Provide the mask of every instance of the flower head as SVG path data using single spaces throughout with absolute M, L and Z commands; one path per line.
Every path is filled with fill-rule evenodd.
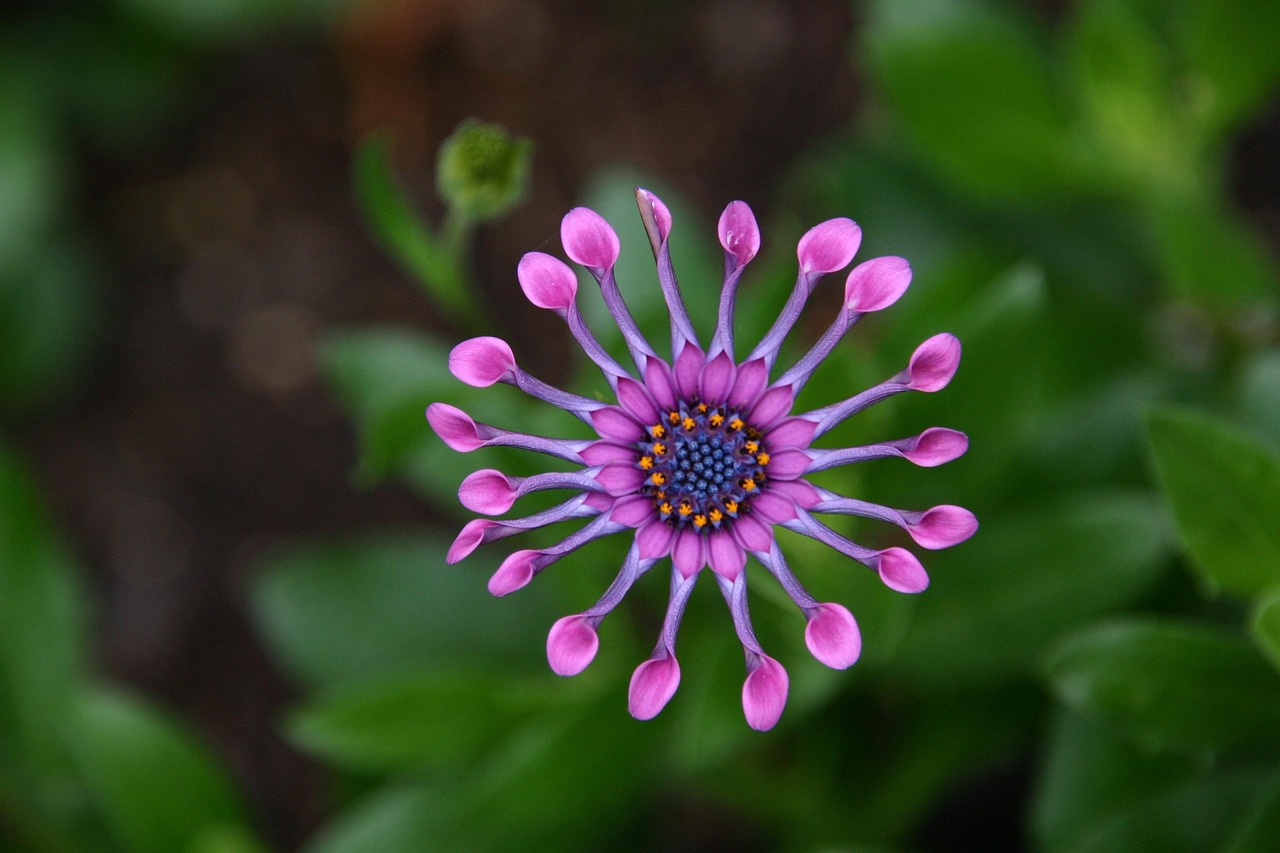
M 459 343 L 449 362 L 456 377 L 477 387 L 504 382 L 575 415 L 592 428 L 595 438 L 558 439 L 519 433 L 476 422 L 455 407 L 436 402 L 426 410 L 430 423 L 450 447 L 465 452 L 489 445 L 519 446 L 570 461 L 578 470 L 515 478 L 485 468 L 467 477 L 459 490 L 462 505 L 485 515 L 501 515 L 529 491 L 567 489 L 573 496 L 550 509 L 524 518 L 474 520 L 465 526 L 448 553 L 452 564 L 490 541 L 572 518 L 586 524 L 551 548 L 512 552 L 492 577 L 489 591 L 502 596 L 522 587 L 555 561 L 596 538 L 630 532 L 632 543 L 618 575 L 593 607 L 555 622 L 547 641 L 547 658 L 555 673 L 573 676 L 589 665 L 598 648 L 597 628 L 643 574 L 668 557 L 671 565 L 670 603 L 656 647 L 630 680 L 629 709 L 639 719 L 653 718 L 672 699 L 681 678 L 675 651 L 677 628 L 695 583 L 708 567 L 727 602 L 747 660 L 742 704 L 749 726 L 765 731 L 775 725 L 784 709 L 789 681 L 783 666 L 760 648 L 748 614 L 746 562 L 749 555 L 775 577 L 806 617 L 805 641 L 815 658 L 834 669 L 849 668 L 859 657 L 862 641 L 853 615 L 840 604 L 816 601 L 793 574 L 773 534 L 777 525 L 814 538 L 872 569 L 893 590 L 915 594 L 926 588 L 929 578 L 914 554 L 902 548 L 873 549 L 851 542 L 818 519 L 822 514 L 850 514 L 900 525 L 922 548 L 944 548 L 969 538 L 978 526 L 972 513 L 947 504 L 922 511 L 898 510 L 842 496 L 807 481 L 808 474 L 855 462 L 895 456 L 927 468 L 963 455 L 968 438 L 953 430 L 933 427 L 915 436 L 863 446 L 831 449 L 813 446 L 818 438 L 857 412 L 900 391 L 940 391 L 959 365 L 960 343 L 947 333 L 921 343 L 902 372 L 857 395 L 814 411 L 792 412 L 797 393 L 861 315 L 891 306 L 910 285 L 911 269 L 901 257 L 874 258 L 855 266 L 846 278 L 844 303 L 830 327 L 801 359 L 771 380 L 779 350 L 819 279 L 850 264 L 862 235 L 851 219 L 831 219 L 812 228 L 798 244 L 799 277 L 774 326 L 744 358 L 736 357 L 733 317 L 738 280 L 760 247 L 760 232 L 749 206 L 738 200 L 727 206 L 718 226 L 727 264 L 716 327 L 708 346 L 702 346 L 686 313 L 668 253 L 671 213 L 654 194 L 638 189 L 637 197 L 671 318 L 671 358 L 663 359 L 640 332 L 620 294 L 613 270 L 620 244 L 611 226 L 595 212 L 578 207 L 564 217 L 561 232 L 565 253 L 594 277 L 627 345 L 634 370 L 622 365 L 600 345 L 577 311 L 575 275 L 565 263 L 547 254 L 529 253 L 518 266 L 519 283 L 533 304 L 559 314 L 611 387 L 616 405 L 561 391 L 523 372 L 506 343 L 488 336 Z

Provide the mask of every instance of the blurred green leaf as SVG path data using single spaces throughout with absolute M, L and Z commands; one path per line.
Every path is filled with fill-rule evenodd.
M 205 0 L 199 3 L 190 3 L 183 0 L 114 0 L 113 5 L 173 37 L 197 44 L 213 44 L 248 39 L 264 31 L 275 31 L 296 27 L 313 27 L 317 23 L 332 19 L 343 7 L 341 0 Z
M 1254 611 L 1251 633 L 1256 643 L 1277 669 L 1280 670 L 1280 590 L 1260 599 Z
M 75 711 L 67 733 L 79 770 L 96 806 L 121 848 L 138 853 L 172 853 L 206 841 L 209 832 L 243 824 L 245 812 L 232 784 L 212 760 L 207 751 L 174 722 L 139 701 L 119 693 L 101 688 L 84 690 L 75 698 Z
M 890 107 L 908 137 L 938 170 L 980 196 L 1033 197 L 1069 192 L 1087 184 L 1089 161 L 1073 150 L 1072 130 L 1054 92 L 1047 53 L 1016 20 L 980 2 L 940 2 L 936 0 L 884 0 L 874 4 L 859 44 Z
M 1070 638 L 1053 651 L 1047 666 L 1048 676 L 1061 700 L 1069 706 L 1114 720 L 1142 742 L 1161 749 L 1221 750 L 1248 745 L 1280 746 L 1280 679 L 1240 636 L 1196 623 L 1136 621 L 1095 627 Z
M 291 740 L 303 750 L 335 766 L 364 771 L 384 771 L 428 767 L 451 770 L 468 767 L 520 719 L 558 699 L 562 705 L 571 695 L 565 682 L 543 676 L 537 685 L 522 688 L 506 678 L 483 672 L 438 670 L 395 675 L 357 682 L 312 701 L 291 719 L 288 729 Z
M 1273 299 L 1280 293 L 1275 262 L 1262 239 L 1249 224 L 1220 203 L 1191 197 L 1154 204 L 1150 210 L 1151 223 L 1160 252 L 1160 260 L 1168 286 L 1174 294 L 1215 310 L 1237 309 L 1241 306 Z
M 1276 452 L 1280 454 L 1280 349 L 1272 348 L 1257 353 L 1244 367 L 1235 395 L 1239 420 L 1259 440 Z
M 434 338 L 410 330 L 384 329 L 332 332 L 323 342 L 320 357 L 327 377 L 342 401 L 356 417 L 360 439 L 359 480 L 369 485 L 394 473 L 414 447 L 432 434 L 424 415 L 427 404 L 456 391 L 459 384 L 448 370 L 448 349 Z
M 1088 123 L 1103 155 L 1101 160 L 1116 172 L 1116 178 L 1137 193 L 1166 192 L 1174 188 L 1186 188 L 1195 182 L 1194 166 L 1198 138 L 1186 125 L 1173 92 L 1173 59 L 1155 31 L 1147 25 L 1126 0 L 1089 0 L 1078 5 L 1067 48 L 1074 80 Z
M 1280 37 L 1280 4 L 1251 0 L 1189 0 L 1178 5 L 1178 32 L 1189 60 L 1191 95 L 1210 129 L 1219 132 L 1230 131 L 1275 94 L 1280 83 L 1280 53 L 1275 49 Z
M 1280 780 L 1273 776 L 1269 784 L 1262 788 L 1259 796 L 1255 798 L 1254 807 L 1241 823 L 1236 833 L 1223 848 L 1224 853 L 1271 853 L 1280 834 Z
M 12 259 L 10 264 L 0 263 L 0 409 L 23 410 L 46 402 L 69 389 L 82 375 L 85 359 L 93 343 L 97 304 L 95 275 L 82 249 L 65 241 L 46 237 L 26 256 Z
M 0 188 L 0 233 L 5 236 L 0 242 L 0 270 L 8 270 L 16 257 L 25 257 L 50 228 L 63 209 L 67 178 L 66 153 L 47 112 L 42 106 L 28 70 L 15 62 L 7 41 L 0 44 L 5 50 L 0 55 Z
M 383 788 L 344 812 L 327 824 L 305 849 L 307 853 L 366 853 L 371 850 L 383 853 L 416 853 L 440 845 L 442 837 L 442 802 L 447 796 L 445 792 L 429 786 L 406 786 Z
M 0 756 L 34 763 L 27 771 L 33 773 L 61 764 L 62 746 L 57 737 L 57 726 L 68 714 L 70 698 L 85 672 L 84 600 L 72 560 L 51 532 L 43 513 L 43 505 L 25 471 L 4 447 L 0 446 L 0 728 L 8 733 L 0 741 Z
M 1046 853 L 1102 853 L 1106 851 L 1168 851 L 1174 853 L 1232 849 L 1224 844 L 1260 817 L 1257 810 L 1258 792 L 1266 775 L 1254 770 L 1226 771 L 1210 769 L 1184 756 L 1151 754 L 1114 732 L 1103 720 L 1065 712 L 1060 716 L 1048 738 L 1049 749 L 1036 792 L 1031 823 L 1038 847 Z
M 435 537 L 381 535 L 345 541 L 305 544 L 265 559 L 250 591 L 257 624 L 277 660 L 296 678 L 313 686 L 427 666 L 498 666 L 518 670 L 543 661 L 542 639 L 554 618 L 536 586 L 497 602 L 486 591 L 486 581 L 505 552 L 479 551 L 457 566 L 447 566 L 444 558 L 449 542 Z
M 1234 427 L 1205 415 L 1168 406 L 1153 410 L 1146 421 L 1157 470 L 1185 546 L 1210 588 L 1251 595 L 1280 582 L 1280 457 Z
M 388 141 L 382 136 L 372 136 L 359 147 L 354 163 L 354 188 L 360 208 L 372 231 L 384 248 L 446 312 L 453 321 L 466 325 L 478 315 L 479 308 L 458 258 L 428 227 L 403 190 L 394 180 Z
M 926 561 L 932 580 L 931 589 L 916 599 L 914 618 L 903 638 L 893 673 L 926 684 L 959 684 L 1029 675 L 1042 652 L 1065 632 L 1129 602 L 1150 587 L 1161 571 L 1169 537 L 1161 512 L 1146 495 L 1099 491 L 1078 493 L 1054 506 L 1025 510 L 1008 510 L 996 517 L 982 519 L 984 526 L 973 539 L 951 550 L 929 555 Z

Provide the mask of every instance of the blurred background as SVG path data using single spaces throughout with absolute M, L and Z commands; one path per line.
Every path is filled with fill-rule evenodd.
M 1280 838 L 1280 53 L 1280 5 L 1268 0 L 799 0 L 546 0 L 61 0 L 10 4 L 0 21 L 0 849 L 19 851 L 825 850 L 1270 851 Z M 729 200 L 746 199 L 761 222 L 764 249 L 747 273 L 739 330 L 748 340 L 767 327 L 795 280 L 794 241 L 818 220 L 849 215 L 864 229 L 862 258 L 895 253 L 911 260 L 915 283 L 901 303 L 857 327 L 801 399 L 821 406 L 894 374 L 924 337 L 950 330 L 966 347 L 959 374 L 942 394 L 895 398 L 846 424 L 830 446 L 895 438 L 941 424 L 970 434 L 970 454 L 940 470 L 906 470 L 886 460 L 827 475 L 828 488 L 905 509 L 960 503 L 979 514 L 979 535 L 947 552 L 921 554 L 934 582 L 922 596 L 899 596 L 808 539 L 782 538 L 793 567 L 820 599 L 844 602 L 862 625 L 864 656 L 849 672 L 829 672 L 809 657 L 791 601 L 751 573 L 760 640 L 792 675 L 791 700 L 777 729 L 761 736 L 741 719 L 741 653 L 711 585 L 694 594 L 680 639 L 683 687 L 652 723 L 626 715 L 626 682 L 656 636 L 668 590 L 656 571 L 603 626 L 598 660 L 572 681 L 551 674 L 542 649 L 553 620 L 591 605 L 615 574 L 625 543 L 598 542 L 501 601 L 484 592 L 505 542 L 447 568 L 443 553 L 466 517 L 455 490 L 475 467 L 531 474 L 545 463 L 498 448 L 463 457 L 442 447 L 421 418 L 426 403 L 443 399 L 497 425 L 571 436 L 576 422 L 504 391 L 463 387 L 445 369 L 449 348 L 472 334 L 502 335 L 531 373 L 591 395 L 601 388 L 556 320 L 524 301 L 513 273 L 524 251 L 558 252 L 559 217 L 577 203 L 600 210 L 622 236 L 619 280 L 639 319 L 661 341 L 665 315 L 632 191 L 638 184 L 657 191 L 674 211 L 674 257 L 694 319 L 709 328 L 721 278 L 715 219 Z M 798 353 L 838 308 L 839 285 L 828 281 L 791 337 Z M 847 519 L 839 531 L 875 548 L 908 543 L 895 528 Z M 621 347 L 591 302 L 584 307 L 607 346 Z

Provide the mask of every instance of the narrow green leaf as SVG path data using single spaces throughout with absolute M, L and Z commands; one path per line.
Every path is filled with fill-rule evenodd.
M 1097 718 L 1068 712 L 1060 716 L 1049 735 L 1047 754 L 1035 794 L 1031 825 L 1037 848 L 1047 853 L 1100 853 L 1113 850 L 1156 850 L 1176 853 L 1234 849 L 1228 845 L 1260 817 L 1259 789 L 1266 795 L 1266 771 L 1251 769 L 1227 771 L 1208 766 L 1190 756 L 1151 753 L 1118 734 L 1109 724 Z
M 1085 491 L 1056 506 L 982 519 L 984 526 L 972 540 L 946 552 L 930 553 L 924 561 L 932 580 L 929 591 L 915 599 L 914 617 L 901 642 L 897 660 L 891 664 L 894 675 L 932 685 L 1006 679 L 1030 674 L 1042 653 L 1061 635 L 1125 604 L 1150 587 L 1161 571 L 1168 538 L 1161 513 L 1145 495 Z
M 427 767 L 450 770 L 466 769 L 482 752 L 531 710 L 557 700 L 563 705 L 573 694 L 557 679 L 542 678 L 533 690 L 517 689 L 510 679 L 484 672 L 445 670 L 407 673 L 360 681 L 313 700 L 290 720 L 288 729 L 291 740 L 305 751 L 341 768 L 380 772 Z
M 1219 202 L 1203 199 L 1192 195 L 1186 198 L 1166 199 L 1149 210 L 1151 227 L 1161 252 L 1160 259 L 1167 282 L 1175 294 L 1216 311 L 1231 311 L 1275 298 L 1280 289 L 1276 265 L 1267 245 L 1251 223 Z
M 1280 590 L 1261 599 L 1255 608 L 1251 630 L 1255 642 L 1276 668 L 1280 671 Z
M 478 314 L 472 291 L 457 258 L 433 235 L 393 177 L 387 140 L 379 135 L 365 140 L 357 152 L 354 164 L 354 182 L 357 199 L 370 228 L 385 248 L 446 311 L 456 321 L 468 325 Z
M 1072 133 L 1061 105 L 1055 97 L 1047 54 L 1016 21 L 981 2 L 894 1 L 875 4 L 861 44 L 889 104 L 911 141 L 936 168 L 971 191 L 989 196 L 1026 197 L 1061 193 L 1080 186 L 1088 177 L 1088 163 L 1072 150 Z
M 1047 666 L 1048 678 L 1064 704 L 1111 719 L 1142 742 L 1161 749 L 1223 750 L 1250 745 L 1280 746 L 1280 679 L 1241 637 L 1199 624 L 1145 621 L 1113 624 L 1091 629 L 1068 639 L 1052 653 Z
M 1188 76 L 1195 102 L 1210 129 L 1221 133 L 1231 131 L 1275 94 L 1280 81 L 1280 53 L 1275 48 L 1280 39 L 1280 5 L 1252 0 L 1191 0 L 1179 5 L 1178 32 L 1191 65 Z
M 136 699 L 105 689 L 88 689 L 76 696 L 76 709 L 67 732 L 83 782 L 93 798 L 94 805 L 121 848 L 140 853 L 173 853 L 208 838 L 210 831 L 243 825 L 245 814 L 231 782 L 202 747 L 181 726 Z
M 1154 409 L 1147 418 L 1148 431 L 1158 473 L 1186 549 L 1210 588 L 1250 595 L 1280 583 L 1280 457 L 1234 427 L 1206 415 L 1170 407 Z
M 478 551 L 456 566 L 445 565 L 448 542 L 435 537 L 382 535 L 344 541 L 305 544 L 265 559 L 251 591 L 256 621 L 277 661 L 299 680 L 317 686 L 416 667 L 477 665 L 522 668 L 544 663 L 542 639 L 555 618 L 536 586 L 497 602 L 486 591 L 486 582 L 504 552 Z

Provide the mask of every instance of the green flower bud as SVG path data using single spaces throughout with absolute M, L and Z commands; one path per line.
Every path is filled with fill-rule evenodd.
M 526 193 L 531 160 L 532 144 L 529 140 L 511 136 L 501 125 L 467 118 L 441 145 L 437 162 L 437 183 L 440 196 L 455 214 L 471 221 L 493 220 L 521 201 Z

